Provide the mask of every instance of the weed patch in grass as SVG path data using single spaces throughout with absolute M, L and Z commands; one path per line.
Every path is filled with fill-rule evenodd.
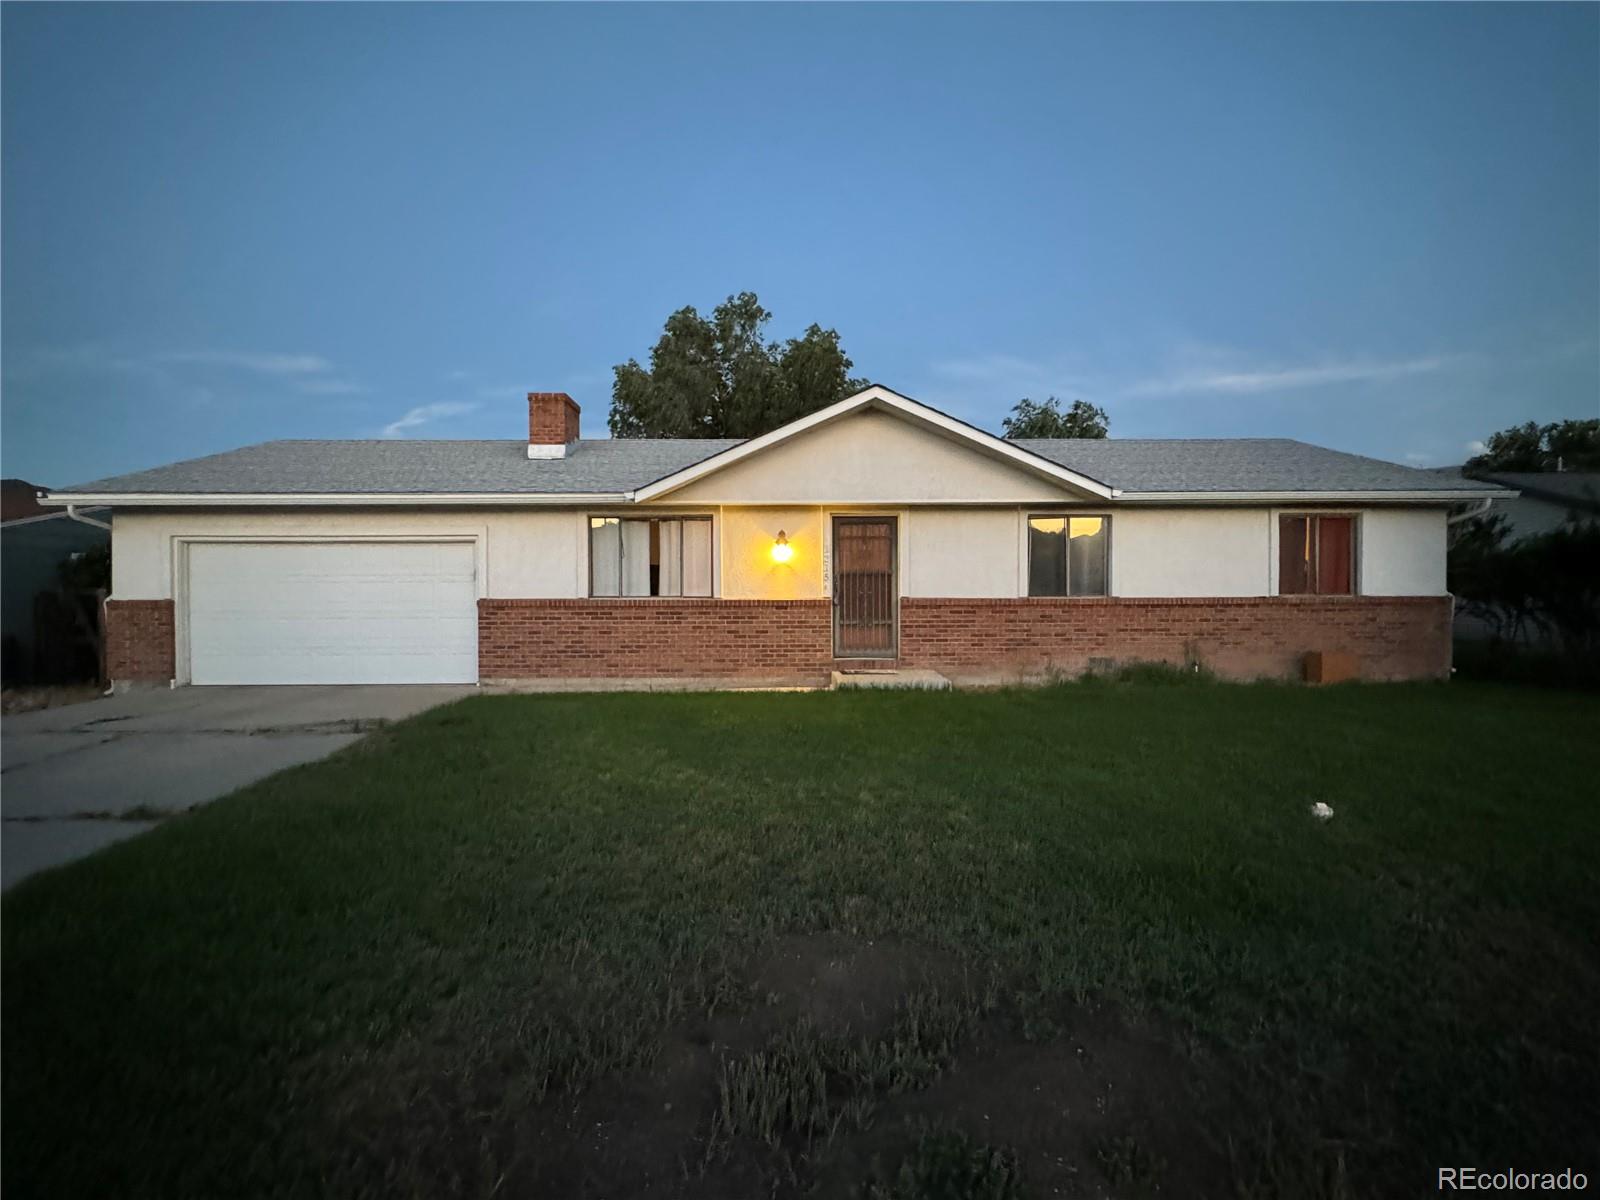
M 917 992 L 903 1002 L 888 1032 L 876 1037 L 824 1033 L 808 1022 L 789 1027 L 758 1052 L 721 1060 L 718 1079 L 718 1101 L 708 1140 L 708 1156 L 722 1153 L 737 1138 L 752 1138 L 775 1147 L 786 1138 L 803 1140 L 810 1147 L 830 1141 L 841 1129 L 867 1129 L 880 1097 L 929 1086 L 948 1067 L 978 1012 L 973 1000 Z
M 1023 1186 L 1020 1163 L 1015 1153 L 1005 1148 L 979 1144 L 959 1131 L 923 1133 L 890 1183 L 871 1182 L 863 1192 L 863 1200 L 1026 1200 L 1029 1194 Z

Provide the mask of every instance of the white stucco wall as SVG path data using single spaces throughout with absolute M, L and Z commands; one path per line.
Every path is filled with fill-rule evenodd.
M 712 474 L 663 497 L 673 503 L 841 505 L 941 501 L 1015 503 L 1083 498 L 1040 476 L 978 453 L 971 448 L 885 413 L 868 411 L 825 425 Z
M 915 509 L 907 515 L 907 550 L 902 594 L 927 597 L 1016 597 L 1019 593 L 1021 541 L 1019 535 L 1021 510 L 1011 509 Z
M 1370 509 L 1362 515 L 1359 532 L 1359 585 L 1361 593 L 1369 595 L 1441 595 L 1446 593 L 1447 514 L 1443 509 Z
M 481 593 L 492 598 L 578 598 L 588 594 L 587 511 L 483 510 L 164 512 L 123 509 L 115 516 L 113 536 L 113 596 L 118 599 L 172 599 L 175 539 L 186 537 L 472 537 L 480 547 Z M 1276 511 L 1264 508 L 1150 509 L 1074 506 L 1075 511 L 1111 512 L 1111 594 L 1132 597 L 1270 596 L 1276 588 Z M 1023 527 L 1026 513 L 1051 510 L 1047 504 L 962 508 L 894 506 L 900 522 L 900 587 L 903 595 L 938 597 L 1012 597 L 1026 594 Z M 694 507 L 715 515 L 718 594 L 730 598 L 806 599 L 824 596 L 828 517 L 832 507 L 790 505 L 766 507 Z M 1439 595 L 1445 592 L 1446 515 L 1443 509 L 1373 508 L 1360 514 L 1358 590 L 1368 595 Z M 773 564 L 769 548 L 781 528 L 795 552 L 788 565 Z M 628 515 L 671 515 L 665 507 L 628 509 Z
M 113 597 L 117 599 L 168 599 L 173 597 L 174 540 L 186 537 L 472 537 L 479 541 L 482 567 L 481 594 L 492 597 L 554 598 L 587 594 L 586 515 L 577 512 L 481 511 L 342 511 L 262 510 L 233 513 L 123 510 L 117 512 L 113 524 Z
M 1258 596 L 1270 594 L 1271 540 L 1272 513 L 1266 508 L 1161 509 L 1113 510 L 1111 537 L 1112 594 L 1133 597 Z
M 719 535 L 723 597 L 742 599 L 815 599 L 824 595 L 823 574 L 824 543 L 823 516 L 819 508 L 730 508 L 722 510 Z M 772 561 L 771 551 L 779 531 L 785 535 L 793 553 L 789 562 L 781 565 Z

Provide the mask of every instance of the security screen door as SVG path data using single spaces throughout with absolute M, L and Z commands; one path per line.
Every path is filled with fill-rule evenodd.
M 833 521 L 833 562 L 834 650 L 836 657 L 893 658 L 897 652 L 898 597 L 895 575 L 896 519 L 892 517 L 835 517 Z

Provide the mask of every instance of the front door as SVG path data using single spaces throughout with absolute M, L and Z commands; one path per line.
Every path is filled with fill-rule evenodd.
M 853 517 L 837 516 L 833 518 L 833 573 L 834 651 L 836 657 L 893 658 L 897 652 L 898 591 L 895 575 L 896 521 L 895 517 Z

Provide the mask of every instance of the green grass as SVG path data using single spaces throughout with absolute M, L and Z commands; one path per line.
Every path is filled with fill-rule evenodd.
M 1457 678 L 1471 681 L 1580 689 L 1600 691 L 1600 643 L 1586 650 L 1573 648 L 1535 647 L 1506 643 L 1497 644 L 1486 640 L 1458 638 L 1454 643 L 1453 656 Z
M 804 1191 L 834 1137 L 885 1136 L 905 1095 L 930 1092 L 987 1027 L 1047 1050 L 1081 1034 L 1083 1013 L 1115 1011 L 1163 1032 L 1193 1100 L 1174 1128 L 1228 1155 L 1231 1190 L 1264 1195 L 1420 1194 L 1443 1164 L 1595 1167 L 1596 1047 L 1600 1045 L 1599 699 L 1584 694 L 1480 685 L 1302 688 L 1096 683 L 996 693 L 631 695 L 474 698 L 380 732 L 326 762 L 290 771 L 7 894 L 3 905 L 4 1173 L 9 1195 L 511 1195 L 575 1105 L 606 1106 L 607 1088 L 671 1072 L 662 1047 L 709 1021 L 753 1019 L 769 1006 L 749 967 L 779 936 L 817 933 L 912 948 L 940 965 L 942 990 L 907 993 L 882 1028 L 823 1031 L 780 1020 L 764 1043 L 707 1050 L 713 1061 L 677 1136 L 683 1195 L 709 1187 L 723 1161 L 770 1185 Z M 1012 1151 L 956 1131 L 857 1181 L 886 1195 L 968 1173 L 995 1196 L 1021 1188 Z M 1093 1141 L 1107 1187 L 1179 1170 L 1132 1128 Z M 1316 800 L 1336 810 L 1325 824 L 1307 813 Z

